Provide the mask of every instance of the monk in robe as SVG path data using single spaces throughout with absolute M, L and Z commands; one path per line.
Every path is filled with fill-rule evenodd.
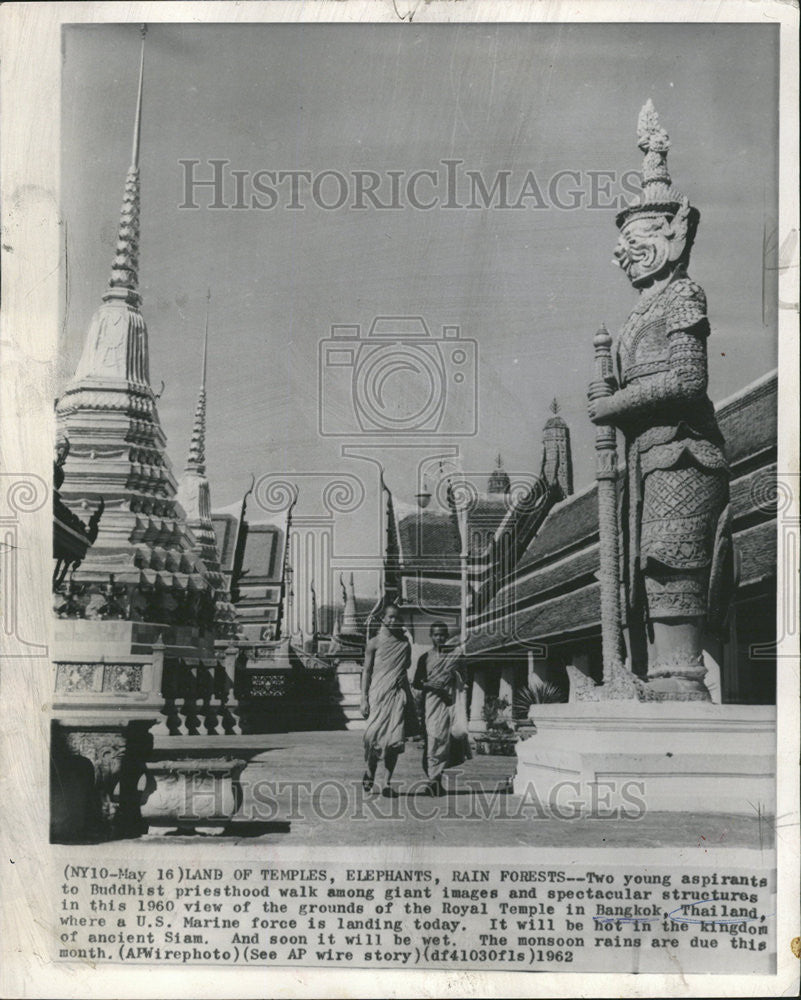
M 400 610 L 394 605 L 389 605 L 384 612 L 381 627 L 376 635 L 366 645 L 362 682 L 362 713 L 367 722 L 364 738 L 366 769 L 363 779 L 363 786 L 367 792 L 374 788 L 378 763 L 383 760 L 386 774 L 382 794 L 386 797 L 395 797 L 397 793 L 391 787 L 390 783 L 398 756 L 404 749 L 405 731 L 404 720 L 408 705 L 412 700 L 408 677 L 411 660 L 411 645 L 402 627 Z
M 445 794 L 442 779 L 443 771 L 448 767 L 456 766 L 470 757 L 466 720 L 465 686 L 461 671 L 463 650 L 462 646 L 446 648 L 449 636 L 447 624 L 435 621 L 430 630 L 432 647 L 419 657 L 412 686 L 424 692 L 424 727 L 423 768 L 429 780 L 425 794 L 440 796 Z

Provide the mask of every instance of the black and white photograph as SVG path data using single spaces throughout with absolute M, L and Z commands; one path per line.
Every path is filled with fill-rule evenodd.
M 2 521 L 5 924 L 5 996 L 435 996 L 462 989 L 473 995 L 790 995 L 798 988 L 798 247 L 796 7 L 732 2 L 691 14 L 678 4 L 546 12 L 537 5 L 384 0 L 371 4 L 44 4 L 38 23 L 28 3 L 3 12 L 18 49 L 3 45 L 3 152 Z

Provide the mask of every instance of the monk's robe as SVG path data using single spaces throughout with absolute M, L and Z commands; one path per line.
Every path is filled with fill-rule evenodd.
M 412 698 L 407 675 L 411 661 L 411 645 L 405 636 L 397 637 L 386 626 L 382 626 L 376 636 L 368 642 L 366 650 L 366 661 L 372 656 L 373 667 L 368 694 L 369 714 L 364 735 L 365 760 L 382 759 L 388 751 L 404 752 L 404 719 L 408 702 Z
M 466 705 L 466 689 L 460 669 L 462 660 L 460 648 L 438 651 L 432 648 L 419 657 L 413 685 L 424 691 L 424 712 L 425 734 L 423 753 L 423 768 L 430 781 L 438 780 L 445 768 L 456 766 L 471 756 L 467 734 Z

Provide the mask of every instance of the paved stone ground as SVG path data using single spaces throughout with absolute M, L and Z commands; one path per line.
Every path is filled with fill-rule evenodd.
M 772 848 L 774 831 L 769 818 L 690 813 L 646 813 L 639 819 L 584 817 L 560 819 L 545 805 L 511 794 L 509 783 L 515 768 L 515 757 L 476 757 L 446 775 L 447 796 L 437 799 L 422 796 L 421 743 L 408 741 L 392 781 L 399 794 L 392 800 L 362 791 L 363 762 L 361 732 L 332 731 L 277 734 L 263 739 L 264 750 L 251 759 L 242 775 L 243 803 L 234 821 L 219 837 L 228 842 L 258 841 L 289 846 L 395 844 L 572 847 L 686 847 L 706 851 L 723 848 Z M 146 841 L 185 840 L 185 836 L 152 829 Z M 569 796 L 560 800 L 563 811 L 569 813 Z

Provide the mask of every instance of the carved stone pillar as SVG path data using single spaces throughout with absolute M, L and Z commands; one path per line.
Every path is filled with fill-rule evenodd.
M 149 724 L 133 722 L 122 726 L 99 726 L 76 727 L 54 724 L 52 740 L 52 764 L 51 785 L 52 801 L 51 838 L 56 841 L 87 840 L 105 840 L 114 837 L 139 835 L 144 829 L 139 809 L 136 786 L 152 746 L 152 736 L 148 733 Z

